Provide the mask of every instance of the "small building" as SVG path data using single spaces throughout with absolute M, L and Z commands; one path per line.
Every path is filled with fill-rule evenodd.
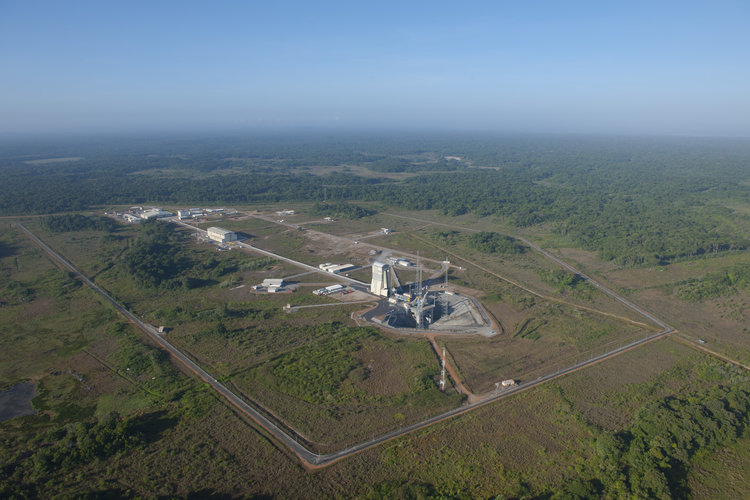
M 284 279 L 264 279 L 261 286 L 268 288 L 274 287 L 279 288 L 284 287 L 285 283 Z
M 127 221 L 131 223 L 136 223 L 141 221 L 142 219 L 139 217 L 132 214 L 126 213 L 124 215 L 123 213 L 123 218 Z
M 507 379 L 509 380 L 503 380 L 500 384 L 504 387 L 515 386 L 516 384 L 515 380 L 511 379 Z
M 319 268 L 324 271 L 334 274 L 338 274 L 344 272 L 350 271 L 356 268 L 357 266 L 350 264 L 335 264 L 328 262 L 320 265 L 319 264 Z
M 356 266 L 349 264 L 343 264 L 341 265 L 335 265 L 326 269 L 326 271 L 333 274 L 337 274 L 347 272 L 352 270 L 356 268 Z
M 284 210 L 280 211 L 277 211 L 276 214 L 280 216 L 284 216 L 295 215 L 295 211 L 293 210 Z
M 346 289 L 342 284 L 337 284 L 335 285 L 327 286 L 327 287 L 314 290 L 313 293 L 315 295 L 328 295 L 333 293 L 342 292 Z
M 393 231 L 391 229 L 387 228 L 381 228 L 381 232 L 384 234 L 391 234 Z
M 238 240 L 236 233 L 228 230 L 217 227 L 211 227 L 207 229 L 207 234 L 210 239 L 217 242 L 221 243 L 225 243 Z

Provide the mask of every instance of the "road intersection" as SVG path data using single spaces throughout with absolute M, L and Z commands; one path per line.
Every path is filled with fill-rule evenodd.
M 491 392 L 482 396 L 477 396 L 477 400 L 410 425 L 403 427 L 332 453 L 318 454 L 293 430 L 274 417 L 271 412 L 255 402 L 245 401 L 216 379 L 171 343 L 153 326 L 146 323 L 132 313 L 63 257 L 51 248 L 21 224 L 16 225 L 53 259 L 76 276 L 104 299 L 126 318 L 141 329 L 151 340 L 171 354 L 173 358 L 214 390 L 240 411 L 257 423 L 260 427 L 293 452 L 307 468 L 323 467 L 386 442 L 487 405 L 540 385 L 567 374 L 587 367 L 623 353 L 672 333 L 673 328 L 638 306 L 625 299 L 529 241 L 519 239 L 529 246 L 568 270 L 577 274 L 602 291 L 661 327 L 658 332 L 533 380 L 521 383 L 515 386 Z M 295 264 L 309 271 L 321 272 L 319 269 L 258 248 L 240 241 L 239 246 L 258 253 Z M 336 278 L 359 285 L 364 283 L 336 274 Z M 203 231 L 194 226 L 175 221 L 193 230 Z M 451 227 L 461 227 L 445 224 L 439 224 Z M 410 217 L 396 216 L 418 220 Z M 431 221 L 423 221 L 438 224 Z

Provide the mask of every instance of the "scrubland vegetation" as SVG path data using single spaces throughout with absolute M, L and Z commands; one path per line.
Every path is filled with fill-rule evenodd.
M 480 393 L 504 378 L 530 379 L 650 333 L 645 321 L 577 276 L 549 262 L 511 236 L 516 234 L 547 247 L 676 327 L 680 338 L 746 363 L 750 361 L 750 276 L 747 255 L 750 231 L 749 146 L 743 141 L 551 138 L 457 138 L 404 142 L 361 140 L 339 147 L 318 138 L 301 147 L 292 139 L 237 140 L 206 153 L 201 143 L 181 143 L 186 155 L 145 155 L 154 143 L 125 145 L 126 154 L 93 149 L 86 155 L 60 144 L 54 155 L 86 158 L 62 164 L 26 164 L 24 145 L 5 146 L 0 168 L 5 176 L 0 203 L 2 214 L 53 214 L 20 220 L 145 321 L 168 327 L 168 338 L 238 394 L 259 403 L 319 452 L 331 451 L 462 404 L 460 393 L 438 391 L 439 362 L 426 339 L 395 337 L 351 321 L 356 305 L 283 312 L 282 305 L 333 304 L 333 299 L 301 292 L 276 296 L 251 294 L 248 285 L 298 272 L 288 264 L 238 251 L 217 252 L 177 227 L 157 221 L 125 226 L 100 215 L 100 208 L 136 204 L 248 204 L 265 211 L 295 207 L 301 218 L 336 217 L 336 225 L 315 224 L 314 230 L 356 238 L 389 226 L 397 232 L 365 241 L 436 259 L 450 258 L 449 283 L 478 296 L 502 331 L 499 337 L 440 339 L 466 387 Z M 166 355 L 68 273 L 57 268 L 8 219 L 0 222 L 0 387 L 33 380 L 38 392 L 32 403 L 38 413 L 0 423 L 0 496 L 6 498 L 257 497 L 460 498 L 739 498 L 747 495 L 750 378 L 747 371 L 665 338 L 547 384 L 366 451 L 319 471 L 305 471 L 294 457 L 189 374 L 181 373 Z M 254 244 L 315 264 L 320 260 L 305 232 L 257 219 L 227 221 L 226 226 L 249 235 Z

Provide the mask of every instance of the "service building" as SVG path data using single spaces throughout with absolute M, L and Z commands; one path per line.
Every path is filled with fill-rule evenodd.
M 207 234 L 210 239 L 221 243 L 225 243 L 238 240 L 236 233 L 228 230 L 217 227 L 211 227 L 207 229 Z

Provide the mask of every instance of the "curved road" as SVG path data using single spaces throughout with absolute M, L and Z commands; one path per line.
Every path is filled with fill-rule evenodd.
M 660 332 L 541 377 L 536 380 L 523 383 L 507 389 L 496 391 L 480 401 L 462 406 L 411 425 L 407 426 L 329 454 L 317 454 L 298 442 L 298 436 L 292 430 L 286 431 L 270 418 L 270 414 L 259 405 L 252 405 L 243 400 L 214 378 L 158 333 L 156 329 L 138 318 L 82 273 L 63 257 L 48 246 L 21 224 L 16 225 L 55 260 L 73 273 L 120 312 L 124 316 L 138 326 L 155 342 L 170 353 L 173 357 L 278 440 L 288 448 L 309 468 L 322 467 L 388 441 L 513 395 L 569 373 L 594 364 L 659 338 L 673 331 L 671 327 L 609 290 L 527 241 L 523 241 L 566 268 L 580 275 L 609 295 L 652 320 L 664 328 Z M 320 272 L 319 269 L 243 244 L 252 250 Z M 184 224 L 193 229 L 197 228 Z
M 579 276 L 604 293 L 645 317 L 653 322 L 664 330 L 673 331 L 672 327 L 665 323 L 646 311 L 591 278 L 542 248 L 526 239 L 517 236 L 512 237 L 522 242 L 537 251 L 550 260 Z M 481 232 L 480 230 L 474 229 L 412 217 L 404 216 L 390 213 L 386 213 L 388 216 L 421 222 L 428 222 L 434 225 L 437 225 L 474 232 Z

